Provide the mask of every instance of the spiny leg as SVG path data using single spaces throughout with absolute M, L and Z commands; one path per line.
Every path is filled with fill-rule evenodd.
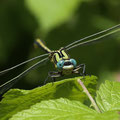
M 86 65 L 84 64 L 80 64 L 80 65 L 83 70 L 83 72 L 79 74 L 82 75 L 84 78 L 86 75 L 91 76 L 91 74 L 86 74 Z
M 83 77 L 84 76 L 86 75 L 85 67 L 86 68 L 85 64 L 80 64 L 80 66 L 82 69 L 82 74 L 80 73 Z
M 83 77 L 84 78 L 86 74 L 85 71 L 85 64 L 81 64 L 77 66 L 73 71 L 73 73 L 79 73 L 81 77 L 82 75 Z M 82 68 L 82 74 L 80 71 Z
M 45 85 L 46 83 L 50 77 L 51 79 L 52 77 L 52 81 L 55 82 L 55 79 L 62 76 L 61 72 L 54 71 L 48 72 L 48 75 L 44 82 Z

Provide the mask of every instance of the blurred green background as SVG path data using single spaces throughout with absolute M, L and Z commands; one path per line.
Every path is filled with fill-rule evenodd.
M 72 42 L 79 39 L 92 34 L 108 28 L 120 23 L 120 0 L 0 0 L 0 70 L 6 69 L 26 60 L 31 58 L 46 53 L 40 49 L 36 49 L 33 47 L 33 43 L 36 38 L 39 37 L 43 40 L 50 49 L 55 50 Z M 110 80 L 115 80 L 120 81 L 120 35 L 116 34 L 114 36 L 106 37 L 107 40 L 92 44 L 75 48 L 69 51 L 70 57 L 77 60 L 78 64 L 82 63 L 86 63 L 86 70 L 87 74 L 97 75 L 99 83 L 100 83 L 107 79 Z M 17 83 L 14 87 L 25 89 L 30 89 L 39 86 L 43 85 L 43 82 L 47 76 L 48 72 L 54 70 L 54 66 L 48 62 L 43 64 L 28 74 Z M 14 70 L 3 76 L 0 76 L 0 84 L 2 84 L 26 69 L 37 61 L 33 61 Z M 66 77 L 73 77 L 73 75 Z M 62 78 L 57 79 L 61 80 Z

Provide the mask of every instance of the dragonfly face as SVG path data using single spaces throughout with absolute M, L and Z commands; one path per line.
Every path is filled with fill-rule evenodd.
M 62 70 L 62 74 L 66 75 L 71 74 L 73 70 L 76 66 L 77 63 L 76 62 L 74 59 L 69 59 L 67 60 L 62 60 L 57 63 L 57 68 Z M 60 67 L 61 61 L 62 63 L 62 67 Z
M 55 50 L 51 56 L 51 60 L 54 64 L 56 68 L 60 71 L 62 71 L 62 74 L 65 74 L 63 75 L 67 74 L 71 74 L 73 70 L 76 66 L 77 64 L 76 60 L 72 59 L 71 60 L 68 54 L 67 54 L 64 48 L 59 49 L 61 50 L 56 51 Z

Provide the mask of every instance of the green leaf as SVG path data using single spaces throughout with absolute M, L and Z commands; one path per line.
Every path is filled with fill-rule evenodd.
M 97 92 L 97 94 L 96 101 L 98 105 L 102 112 L 103 111 L 118 110 L 120 110 L 120 82 L 116 82 L 106 81 L 105 84 L 101 84 L 100 88 Z
M 72 17 L 73 14 L 76 9 L 80 4 L 80 2 L 83 0 L 56 0 L 58 1 L 54 0 L 26 0 L 26 4 L 31 11 L 35 16 L 39 24 L 42 28 L 42 30 L 46 32 L 47 31 L 49 31 L 57 26 L 58 26 L 66 21 L 71 17 Z
M 107 112 L 102 114 L 98 113 L 94 110 L 89 108 L 81 103 L 77 101 L 69 101 L 71 100 L 61 98 L 61 99 L 45 101 L 40 102 L 42 103 L 37 103 L 37 104 L 32 106 L 30 109 L 22 111 L 13 116 L 10 120 L 118 120 L 118 116 L 119 117 L 117 112 Z
M 41 87 L 36 88 L 32 90 L 24 90 L 14 89 L 9 91 L 3 96 L 4 98 L 0 103 L 0 118 L 7 119 L 11 117 L 13 115 L 22 110 L 29 109 L 30 107 L 31 106 L 37 103 L 43 101 L 41 100 L 56 99 L 63 97 L 66 98 L 73 100 L 78 100 L 82 102 L 88 101 L 88 97 L 86 95 L 83 91 L 80 85 L 78 84 L 77 79 L 83 77 L 75 77 L 77 78 L 72 78 L 59 81 L 60 82 L 49 83 Z M 84 80 L 83 78 L 82 80 L 87 88 L 88 88 L 89 92 L 94 96 L 96 87 L 96 81 L 97 77 L 93 76 L 86 76 Z

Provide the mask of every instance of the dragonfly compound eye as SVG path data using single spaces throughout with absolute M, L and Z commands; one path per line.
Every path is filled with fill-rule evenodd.
M 64 64 L 64 60 L 60 60 L 59 62 L 58 60 L 57 67 L 57 68 L 62 69 Z
M 75 59 L 70 59 L 70 61 L 74 66 L 75 67 L 76 67 L 77 63 Z

